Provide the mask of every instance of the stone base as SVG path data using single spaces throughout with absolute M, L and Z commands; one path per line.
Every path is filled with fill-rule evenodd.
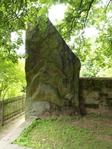
M 30 107 L 30 111 L 29 109 L 28 112 L 26 114 L 26 119 L 28 119 L 30 117 L 39 118 L 43 118 L 44 116 L 44 118 L 48 117 L 65 115 L 70 116 L 76 115 L 80 114 L 79 108 L 76 106 L 69 105 L 65 105 L 62 107 L 60 107 L 54 104 L 50 103 L 46 101 L 36 101 L 32 102 L 32 103 Z

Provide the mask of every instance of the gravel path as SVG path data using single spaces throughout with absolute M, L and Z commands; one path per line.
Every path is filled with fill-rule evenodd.
M 30 125 L 32 120 L 26 121 L 25 120 L 23 116 L 21 117 L 20 117 L 17 119 L 4 126 L 0 128 L 0 149 L 29 149 L 31 148 L 22 147 L 15 144 L 11 144 L 11 142 L 15 140 L 20 134 L 25 127 L 29 127 L 27 126 Z

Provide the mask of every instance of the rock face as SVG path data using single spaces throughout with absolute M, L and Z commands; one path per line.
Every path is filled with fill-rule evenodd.
M 52 108 L 55 112 L 57 106 L 62 112 L 67 107 L 72 108 L 74 112 L 77 108 L 79 103 L 78 91 L 79 87 L 79 80 L 80 62 L 79 60 L 73 53 L 62 38 L 56 29 L 49 20 L 50 19 L 45 19 L 44 21 L 40 19 L 35 27 L 29 26 L 29 27 L 26 34 L 26 52 L 27 54 L 25 70 L 26 70 L 27 89 L 26 110 L 26 117 L 33 116 L 37 116 L 41 115 L 46 112 L 50 112 Z

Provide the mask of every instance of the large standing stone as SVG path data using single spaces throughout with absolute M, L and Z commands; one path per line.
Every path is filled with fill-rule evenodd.
M 59 109 L 63 109 L 67 107 L 71 108 L 72 107 L 75 111 L 78 106 L 79 95 L 78 94 L 79 85 L 79 81 L 80 61 L 79 60 L 70 49 L 60 35 L 56 29 L 48 19 L 42 20 L 44 19 L 40 19 L 35 27 L 29 26 L 29 27 L 26 34 L 26 51 L 27 55 L 26 62 L 26 71 L 27 89 L 26 110 L 26 116 L 38 116 L 42 114 L 47 111 L 49 111 L 54 107 L 59 107 Z

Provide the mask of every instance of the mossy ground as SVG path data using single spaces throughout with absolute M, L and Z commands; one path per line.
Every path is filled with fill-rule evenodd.
M 111 117 L 98 115 L 99 114 L 90 114 L 85 117 L 81 117 L 77 116 L 76 117 L 62 116 L 57 118 L 44 120 L 37 120 L 33 121 L 31 126 L 24 130 L 20 136 L 14 143 L 36 149 L 111 149 L 112 147 L 112 121 Z

